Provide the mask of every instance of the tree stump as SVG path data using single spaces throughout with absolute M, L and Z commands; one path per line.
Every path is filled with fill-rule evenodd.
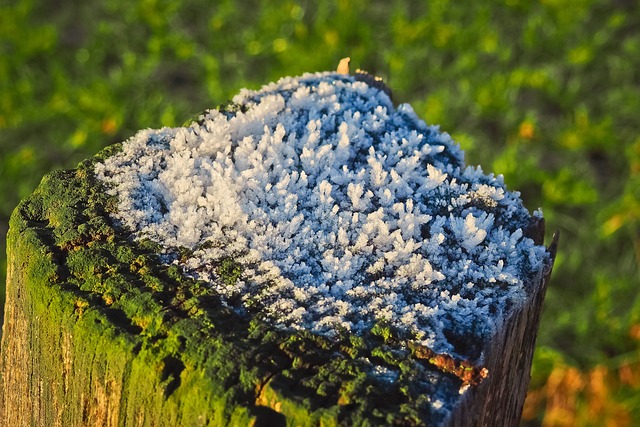
M 34 193 L 18 205 L 11 218 L 8 240 L 7 291 L 0 363 L 0 418 L 5 426 L 129 425 L 133 426 L 308 425 L 517 425 L 526 394 L 541 309 L 556 250 L 556 238 L 535 271 L 522 271 L 520 277 L 507 276 L 507 268 L 497 280 L 479 279 L 475 286 L 495 295 L 513 285 L 521 295 L 504 301 L 490 319 L 478 318 L 484 329 L 465 334 L 446 318 L 443 331 L 428 329 L 436 340 L 424 340 L 418 332 L 396 325 L 395 313 L 357 323 L 348 313 L 324 329 L 280 323 L 272 312 L 265 313 L 274 302 L 262 288 L 264 298 L 244 299 L 228 290 L 240 283 L 249 291 L 260 275 L 249 276 L 253 264 L 234 254 L 191 268 L 195 253 L 209 251 L 213 241 L 196 247 L 175 246 L 168 249 L 154 236 L 137 234 L 117 212 L 122 212 L 123 195 L 104 191 L 110 187 L 98 178 L 98 167 L 124 151 L 119 143 L 73 169 L 48 174 Z M 261 92 L 252 92 L 217 110 L 219 121 L 251 113 L 267 94 L 278 97 L 295 90 L 332 91 L 332 85 L 342 85 L 359 99 L 376 89 L 385 109 L 399 114 L 400 126 L 413 125 L 410 134 L 436 138 L 444 149 L 429 154 L 429 177 L 435 179 L 434 163 L 447 171 L 441 185 L 458 185 L 450 178 L 463 166 L 454 146 L 413 117 L 407 107 L 393 108 L 386 91 L 362 78 L 326 73 L 269 86 Z M 491 248 L 475 248 L 486 243 L 494 228 L 475 226 L 476 234 L 454 230 L 454 224 L 462 226 L 482 217 L 481 210 L 493 212 L 498 223 L 501 200 L 480 199 L 479 185 L 457 212 L 423 219 L 427 223 L 451 221 L 443 230 L 456 236 L 460 257 L 485 256 Z M 461 299 L 473 300 L 473 283 L 453 294 L 449 279 L 441 277 L 445 267 L 432 260 L 431 286 L 445 286 L 441 297 L 451 306 Z M 519 216 L 523 237 L 542 245 L 545 224 L 539 216 Z M 373 139 L 371 144 L 386 144 L 379 136 L 390 130 L 369 128 L 347 135 Z M 146 133 L 145 140 L 164 149 L 174 142 Z M 198 133 L 210 125 L 211 111 L 191 125 Z M 417 232 L 426 242 L 435 235 L 426 228 Z M 370 280 L 385 280 L 384 274 L 396 274 L 389 267 Z M 305 117 L 305 122 L 327 116 L 333 104 L 325 104 L 325 116 Z M 278 130 L 277 117 L 265 126 Z M 480 180 L 501 189 L 491 177 Z M 235 165 L 243 152 L 235 146 Z M 439 184 L 428 181 L 422 184 L 437 189 Z M 365 106 L 373 115 L 384 113 Z M 133 168 L 146 168 L 141 160 Z M 349 192 L 353 204 L 361 203 Z

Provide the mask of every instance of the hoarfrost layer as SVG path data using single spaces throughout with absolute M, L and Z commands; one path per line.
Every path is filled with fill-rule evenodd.
M 228 109 L 211 110 L 189 127 L 142 131 L 123 144 L 123 151 L 96 165 L 96 174 L 120 201 L 115 217 L 139 239 L 149 238 L 165 247 L 165 261 L 177 263 L 190 275 L 210 283 L 232 306 L 263 314 L 277 325 L 331 335 L 341 328 L 358 333 L 386 320 L 437 352 L 459 353 L 460 338 L 484 339 L 495 330 L 507 310 L 526 296 L 525 282 L 543 271 L 549 258 L 544 248 L 522 235 L 531 218 L 516 192 L 507 192 L 501 176 L 485 175 L 480 168 L 464 167 L 462 152 L 447 134 L 419 120 L 408 104 L 395 108 L 386 94 L 346 75 L 319 73 L 284 79 L 255 91 L 242 90 Z M 219 277 L 220 266 L 231 260 L 242 272 L 234 283 Z M 176 256 L 188 248 L 189 257 Z

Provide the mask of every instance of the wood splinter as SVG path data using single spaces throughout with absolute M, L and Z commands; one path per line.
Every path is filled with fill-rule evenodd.
M 342 59 L 341 59 L 338 65 L 337 69 L 337 73 L 342 74 L 349 74 L 349 67 L 350 57 L 346 57 Z

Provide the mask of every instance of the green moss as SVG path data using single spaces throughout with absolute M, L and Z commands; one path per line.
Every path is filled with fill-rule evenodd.
M 394 335 L 391 326 L 385 322 L 379 322 L 374 325 L 371 331 L 373 335 L 381 338 L 385 342 L 389 341 Z
M 224 258 L 220 264 L 217 270 L 218 275 L 220 276 L 223 283 L 228 286 L 233 286 L 240 277 L 242 270 L 241 266 L 232 259 L 230 258 Z

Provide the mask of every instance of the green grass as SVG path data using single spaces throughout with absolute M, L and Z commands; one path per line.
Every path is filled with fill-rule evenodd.
M 520 191 L 530 210 L 542 206 L 550 232 L 561 230 L 561 246 L 545 306 L 525 418 L 552 424 L 560 418 L 597 424 L 616 417 L 640 424 L 640 271 L 640 32 L 640 6 L 634 1 L 545 0 L 469 1 L 327 1 L 323 2 L 259 1 L 180 2 L 167 0 L 59 2 L 22 0 L 0 4 L 0 235 L 6 233 L 9 215 L 20 199 L 32 192 L 43 175 L 52 169 L 73 167 L 81 160 L 143 128 L 179 125 L 196 112 L 225 102 L 243 87 L 254 88 L 283 76 L 335 68 L 340 58 L 350 55 L 353 65 L 381 75 L 393 90 L 396 102 L 410 102 L 420 117 L 450 133 L 464 148 L 468 164 L 482 164 L 485 171 L 503 174 L 509 187 Z M 593 397 L 600 377 L 607 396 Z M 552 398 L 560 392 L 572 398 L 565 405 Z M 594 403 L 598 400 L 617 402 L 604 410 Z M 0 262 L 0 283 L 4 283 L 5 257 Z

